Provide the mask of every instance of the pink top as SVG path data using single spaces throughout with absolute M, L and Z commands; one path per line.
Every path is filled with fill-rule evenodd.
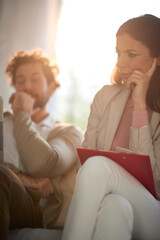
M 112 143 L 111 150 L 114 150 L 114 146 L 117 146 L 129 149 L 130 128 L 130 127 L 137 128 L 138 128 L 149 125 L 149 121 L 151 117 L 152 111 L 150 110 L 136 110 L 136 112 L 133 108 L 133 101 L 130 96 L 127 102 L 119 125 Z

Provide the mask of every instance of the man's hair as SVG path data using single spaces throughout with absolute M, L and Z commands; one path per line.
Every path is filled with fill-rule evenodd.
M 134 39 L 141 42 L 142 43 L 148 48 L 152 57 L 160 58 L 160 18 L 154 16 L 149 14 L 145 14 L 145 15 L 140 16 L 129 20 L 122 24 L 118 30 L 116 36 L 121 36 L 124 34 L 128 34 Z M 156 68 L 150 80 L 146 98 L 146 102 L 151 109 L 155 111 L 160 112 L 160 87 L 159 89 L 160 81 L 160 63 L 159 63 Z M 123 84 L 117 66 L 115 66 L 111 81 L 112 81 L 112 83 L 120 85 Z
M 8 61 L 6 69 L 6 73 L 10 80 L 10 85 L 13 86 L 15 85 L 15 75 L 18 67 L 24 64 L 33 63 L 39 63 L 45 76 L 49 85 L 50 83 L 54 82 L 57 88 L 58 87 L 61 85 L 57 79 L 57 75 L 59 72 L 58 66 L 57 65 L 52 63 L 52 60 L 47 57 L 43 56 L 42 52 L 40 49 L 36 49 L 30 52 L 28 51 L 19 51 L 14 53 L 12 59 Z

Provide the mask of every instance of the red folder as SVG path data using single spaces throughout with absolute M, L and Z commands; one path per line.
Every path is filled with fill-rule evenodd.
M 147 190 L 157 199 L 157 197 L 154 182 L 153 177 L 150 160 L 150 157 L 146 155 L 142 155 L 131 153 L 122 153 L 106 151 L 102 151 L 90 149 L 81 148 L 77 148 L 77 152 L 81 163 L 82 165 L 89 157 L 96 156 L 104 156 L 109 158 L 119 164 L 124 168 L 138 180 L 138 181 L 142 183 Z

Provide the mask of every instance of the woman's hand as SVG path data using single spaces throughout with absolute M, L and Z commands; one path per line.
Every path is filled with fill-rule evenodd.
M 154 59 L 154 60 L 151 67 L 145 74 L 140 71 L 136 70 L 133 73 L 128 79 L 126 85 L 127 88 L 132 88 L 132 98 L 134 102 L 134 110 L 145 110 L 146 108 L 146 96 L 149 84 L 150 79 L 156 67 L 157 63 L 157 59 Z

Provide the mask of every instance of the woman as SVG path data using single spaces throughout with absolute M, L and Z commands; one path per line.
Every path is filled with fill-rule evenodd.
M 157 193 L 160 198 L 160 184 L 158 184 L 160 177 L 160 59 L 160 19 L 151 15 L 144 15 L 127 21 L 120 27 L 116 35 L 117 39 L 116 50 L 118 55 L 116 69 L 113 80 L 113 84 L 109 86 L 104 86 L 96 95 L 93 101 L 83 144 L 83 147 L 101 150 L 113 150 L 118 146 L 129 149 L 135 153 L 140 154 L 149 155 L 151 160 L 151 164 L 156 186 Z M 102 240 L 106 239 L 111 240 L 124 240 L 128 239 L 149 240 L 160 240 L 160 202 L 153 197 L 139 182 L 119 165 L 105 157 L 97 156 L 88 159 L 80 170 L 77 181 L 75 193 L 70 207 L 65 226 L 63 236 L 63 240 Z

